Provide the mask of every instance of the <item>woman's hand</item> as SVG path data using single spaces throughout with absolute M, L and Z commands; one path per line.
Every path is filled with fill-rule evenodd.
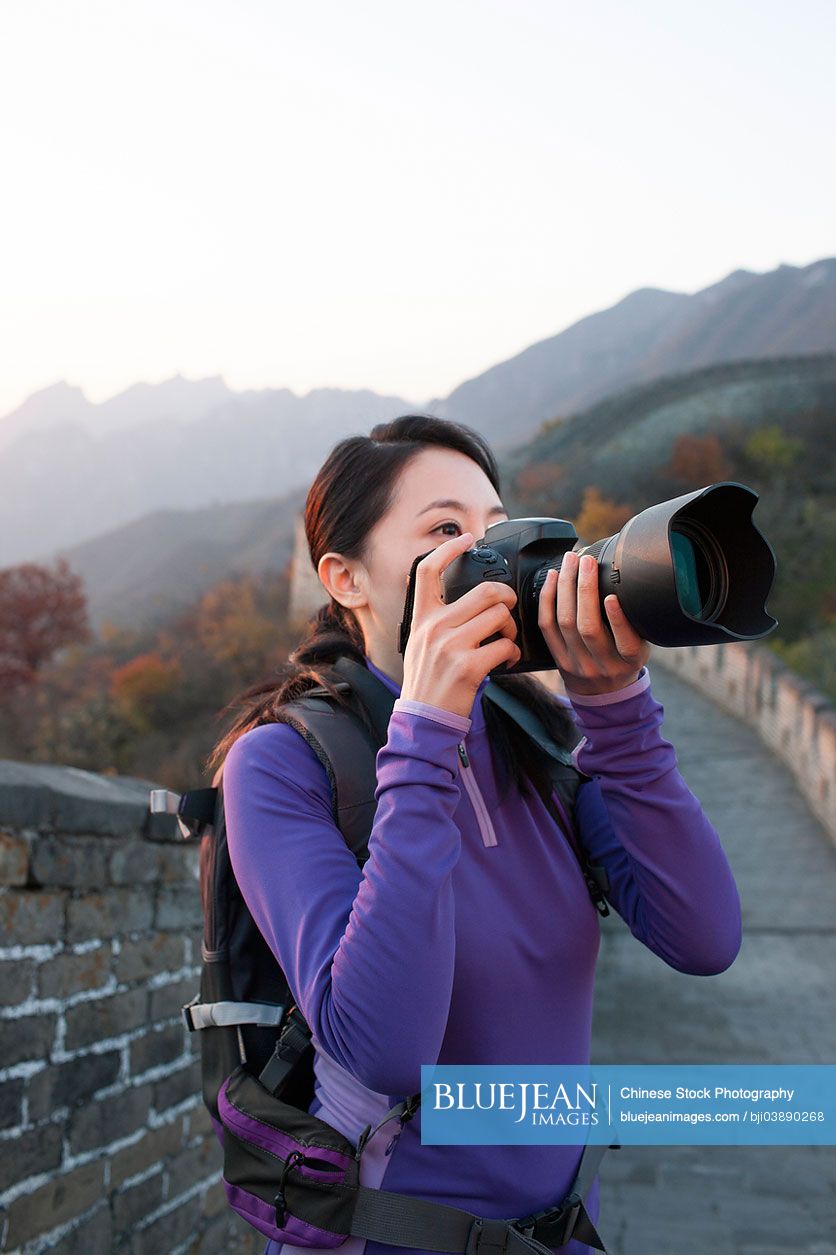
M 471 532 L 448 538 L 416 565 L 413 615 L 404 656 L 404 676 L 400 696 L 424 702 L 470 718 L 477 688 L 489 672 L 505 663 L 510 666 L 518 662 L 522 651 L 516 643 L 517 627 L 511 611 L 517 600 L 516 592 L 506 584 L 485 580 L 448 605 L 442 599 L 441 575 L 448 565 L 474 544 Z M 496 633 L 500 633 L 499 640 L 481 644 Z
M 592 555 L 585 555 L 579 566 L 579 554 L 568 550 L 562 561 L 559 574 L 551 570 L 540 592 L 538 623 L 567 689 L 586 695 L 612 692 L 626 687 L 636 679 L 652 653 L 650 643 L 639 636 L 628 622 L 615 594 L 608 594 L 604 600 L 608 623 L 602 620 L 599 595 L 598 563 Z

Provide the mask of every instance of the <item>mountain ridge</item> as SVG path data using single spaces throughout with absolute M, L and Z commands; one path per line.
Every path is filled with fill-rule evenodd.
M 399 397 L 380 396 L 371 390 L 315 389 L 300 397 L 288 389 L 230 390 L 220 375 L 190 382 L 180 374 L 161 384 L 135 384 L 96 406 L 70 384 L 50 385 L 0 423 L 0 566 L 23 561 L 35 553 L 84 542 L 171 503 L 197 509 L 211 502 L 228 503 L 280 496 L 312 477 L 335 441 L 418 408 L 465 423 L 481 433 L 498 453 L 517 447 L 553 418 L 582 411 L 630 384 L 727 361 L 756 360 L 836 351 L 836 258 L 824 258 L 805 267 L 783 265 L 762 275 L 740 269 L 693 295 L 649 287 L 637 289 L 608 308 L 589 315 L 458 386 L 446 397 L 417 406 Z M 64 420 L 54 421 L 53 403 L 63 406 Z
M 585 485 L 594 483 L 615 501 L 630 500 L 654 465 L 664 463 L 678 434 L 731 434 L 731 426 L 750 431 L 775 420 L 786 424 L 788 413 L 801 415 L 817 405 L 828 404 L 836 415 L 836 354 L 720 364 L 627 387 L 569 419 L 546 425 L 530 440 L 498 458 L 503 482 L 503 496 L 514 514 L 529 508 L 514 486 L 521 469 L 555 467 L 556 475 L 549 511 L 573 519 L 580 508 Z M 60 553 L 85 580 L 94 623 L 106 619 L 119 624 L 159 621 L 225 577 L 237 573 L 282 570 L 292 551 L 295 518 L 305 505 L 306 489 L 301 487 L 282 497 L 189 510 L 162 510 L 80 545 L 42 556 L 40 561 L 53 561 Z

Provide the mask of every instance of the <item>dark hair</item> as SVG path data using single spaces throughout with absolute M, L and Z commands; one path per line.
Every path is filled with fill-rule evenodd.
M 493 454 L 483 437 L 469 426 L 418 412 L 375 425 L 369 435 L 347 437 L 333 447 L 307 493 L 304 520 L 309 553 L 315 571 L 322 555 L 331 551 L 363 561 L 369 534 L 391 505 L 399 476 L 408 462 L 425 447 L 432 444 L 456 450 L 475 460 L 501 496 L 498 468 Z M 250 728 L 275 721 L 277 708 L 315 686 L 325 686 L 341 704 L 345 701 L 331 681 L 326 667 L 343 653 L 365 663 L 365 641 L 355 615 L 332 597 L 307 624 L 305 635 L 276 677 L 247 690 L 221 711 L 244 707 L 206 761 L 206 771 L 219 770 L 232 743 Z M 543 798 L 551 789 L 544 752 L 537 750 L 517 725 L 491 702 L 483 699 L 487 733 L 504 801 L 512 778 L 521 792 L 528 793 L 526 775 Z M 534 676 L 525 673 L 494 678 L 499 687 L 518 696 L 539 715 L 551 737 L 567 749 L 577 744 L 578 732 L 570 712 Z

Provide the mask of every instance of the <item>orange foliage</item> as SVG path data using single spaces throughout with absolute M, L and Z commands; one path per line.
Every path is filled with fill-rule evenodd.
M 585 489 L 580 511 L 574 522 L 579 538 L 587 543 L 606 538 L 619 531 L 636 511 L 629 505 L 616 503 L 603 497 L 598 486 L 592 485 Z
M 127 714 L 137 722 L 143 724 L 153 719 L 163 701 L 174 692 L 182 677 L 180 664 L 174 660 L 166 660 L 153 651 L 136 657 L 113 671 L 110 686 L 112 695 Z
M 239 579 L 230 579 L 217 584 L 201 598 L 196 617 L 197 634 L 200 643 L 213 660 L 228 668 L 241 680 L 246 681 L 261 670 L 277 645 L 277 625 L 259 606 L 254 577 L 246 576 Z

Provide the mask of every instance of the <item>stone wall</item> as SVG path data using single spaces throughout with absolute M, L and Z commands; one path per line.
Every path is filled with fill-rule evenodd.
M 139 1255 L 221 1251 L 262 1252 L 265 1240 L 228 1210 L 220 1183 L 221 1152 L 200 1097 L 196 1042 L 183 1023 L 181 1007 L 197 991 L 200 948 L 197 849 L 181 840 L 172 817 L 148 814 L 149 783 L 66 768 L 6 762 L 0 762 L 0 1195 L 3 1251 L 126 1252 Z
M 836 711 L 832 702 L 811 684 L 795 675 L 767 646 L 758 642 L 732 642 L 721 645 L 666 648 L 654 647 L 648 667 L 661 666 L 671 670 L 730 713 L 747 722 L 776 755 L 790 768 L 805 799 L 832 839 L 836 843 Z

